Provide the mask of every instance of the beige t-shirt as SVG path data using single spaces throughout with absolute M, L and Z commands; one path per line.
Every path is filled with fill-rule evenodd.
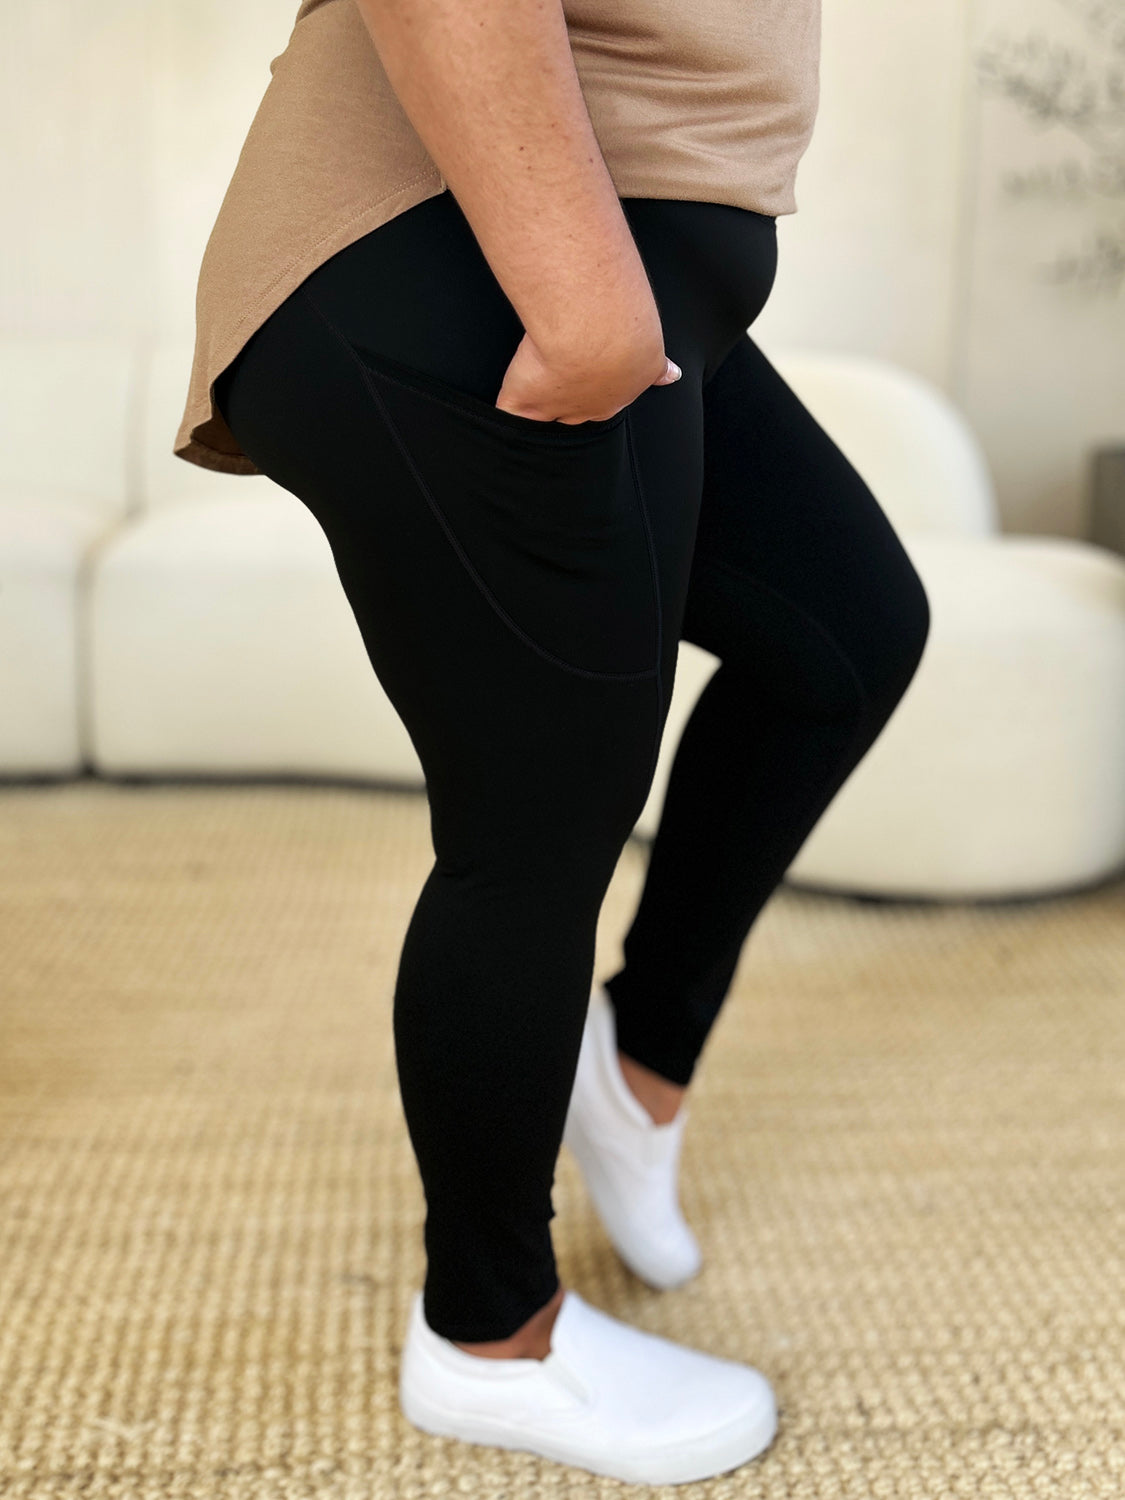
M 358 238 L 447 186 L 394 94 L 355 0 L 302 0 L 288 45 L 270 64 L 271 78 L 249 130 L 203 255 L 197 289 L 195 349 L 185 410 L 173 444 L 176 455 L 204 467 L 249 475 L 260 471 L 240 448 L 213 403 L 212 383 L 271 312 L 319 265 Z M 796 212 L 796 167 L 810 140 L 819 98 L 820 0 L 562 0 L 583 97 L 608 170 L 620 197 L 656 197 L 728 203 L 776 216 Z

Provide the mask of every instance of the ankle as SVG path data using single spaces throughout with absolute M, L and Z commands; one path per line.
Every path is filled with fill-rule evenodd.
M 551 1300 L 514 1333 L 504 1340 L 480 1342 L 466 1342 L 451 1340 L 457 1347 L 474 1356 L 500 1359 L 523 1358 L 545 1359 L 550 1352 L 552 1331 L 566 1290 L 561 1283 Z
M 644 1107 L 656 1124 L 667 1124 L 676 1117 L 686 1093 L 686 1087 L 678 1085 L 626 1055 L 618 1049 L 617 1054 L 620 1070 L 630 1090 Z

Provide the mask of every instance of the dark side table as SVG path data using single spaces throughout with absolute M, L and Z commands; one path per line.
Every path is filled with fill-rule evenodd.
M 1125 556 L 1125 444 L 1094 449 L 1091 457 L 1087 539 Z

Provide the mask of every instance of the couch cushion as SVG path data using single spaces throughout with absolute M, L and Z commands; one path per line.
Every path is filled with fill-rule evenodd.
M 42 495 L 87 511 L 108 523 L 125 513 L 129 499 L 129 442 L 139 358 L 131 346 L 114 340 L 7 336 L 0 341 L 0 506 L 21 505 Z
M 278 497 L 251 492 L 248 497 L 165 505 L 125 527 L 101 552 L 92 580 L 89 655 L 92 708 L 89 753 L 97 770 L 106 774 L 258 774 L 356 776 L 421 785 L 421 767 L 405 729 L 375 676 L 340 581 L 326 536 L 307 509 L 281 489 Z
M 1107 551 L 1073 539 L 1034 536 L 969 538 L 907 533 L 902 536 L 930 599 L 933 624 L 919 668 L 884 730 L 828 808 L 789 868 L 794 882 L 876 894 L 966 899 L 1049 894 L 1105 877 L 1125 864 L 1125 560 Z
M 44 500 L 8 500 L 0 506 L 0 705 L 0 775 L 72 774 L 82 769 L 79 687 L 79 624 L 84 565 L 93 543 L 106 529 L 102 518 L 78 504 Z

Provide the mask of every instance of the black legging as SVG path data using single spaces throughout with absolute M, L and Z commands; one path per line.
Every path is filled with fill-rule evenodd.
M 256 331 L 217 384 L 217 402 L 240 444 L 261 470 L 304 501 L 324 530 L 376 675 L 407 728 L 425 773 L 436 858 L 406 929 L 394 995 L 393 1025 L 401 1098 L 426 1197 L 424 1310 L 435 1331 L 462 1342 L 505 1339 L 548 1301 L 559 1287 L 549 1225 L 554 1175 L 591 987 L 599 909 L 620 854 L 649 793 L 682 637 L 720 658 L 680 739 L 623 968 L 608 981 L 623 1053 L 686 1085 L 728 988 L 749 928 L 829 802 L 873 742 L 913 676 L 929 629 L 927 596 L 871 490 L 745 332 L 766 302 L 776 271 L 776 221 L 729 204 L 640 198 L 622 199 L 660 311 L 666 351 L 684 370 L 679 383 L 647 389 L 610 420 L 572 425 L 503 413 L 492 404 L 523 329 L 449 190 L 410 209 L 331 256 Z

